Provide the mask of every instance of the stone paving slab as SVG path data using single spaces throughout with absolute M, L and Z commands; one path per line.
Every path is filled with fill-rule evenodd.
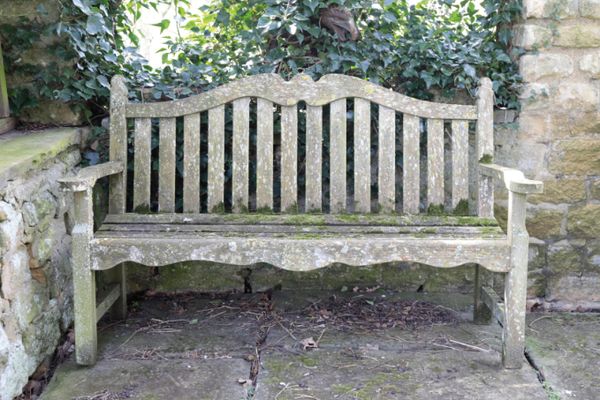
M 72 362 L 62 365 L 40 399 L 45 400 L 138 399 L 142 400 L 175 399 L 238 400 L 246 398 L 246 388 L 237 382 L 239 378 L 247 378 L 250 364 L 240 359 L 214 359 L 212 360 L 101 360 L 92 368 L 79 367 Z
M 540 371 L 544 379 L 551 400 L 573 398 L 577 399 L 594 400 L 600 399 L 600 314 L 596 313 L 585 314 L 577 313 L 547 313 L 543 314 L 533 313 L 528 316 L 528 327 L 526 339 L 526 344 L 529 357 Z
M 600 389 L 596 374 L 600 369 L 600 314 L 530 314 L 527 341 L 529 355 L 546 380 L 545 387 L 538 379 L 538 372 L 526 362 L 521 370 L 503 370 L 500 360 L 501 328 L 497 325 L 475 325 L 469 321 L 472 306 L 470 296 L 405 294 L 377 290 L 369 293 L 340 292 L 274 292 L 271 296 L 263 294 L 243 294 L 214 298 L 198 295 L 152 296 L 132 301 L 130 317 L 126 322 L 101 322 L 99 361 L 93 368 L 77 367 L 72 360 L 60 366 L 43 396 L 42 400 L 97 399 L 99 394 L 112 399 L 251 399 L 252 387 L 238 383 L 258 370 L 255 400 L 286 399 L 422 399 L 426 400 L 447 399 L 576 399 L 595 400 Z M 367 329 L 314 323 L 306 308 L 317 302 L 324 302 L 333 295 L 349 299 L 358 297 L 368 303 L 377 299 L 400 300 L 428 300 L 443 308 L 455 310 L 456 320 L 412 329 L 403 328 Z M 305 349 L 301 340 L 311 337 L 319 342 L 316 349 Z M 257 345 L 260 353 L 260 363 L 256 363 Z
M 283 352 L 268 353 L 262 356 L 262 369 L 255 400 L 275 399 L 395 399 L 428 400 L 441 399 L 486 399 L 537 400 L 548 399 L 532 368 L 526 367 L 521 370 L 502 370 L 497 353 L 491 353 L 452 350 L 386 351 L 365 349 L 360 350 L 344 349 L 318 349 L 299 354 Z

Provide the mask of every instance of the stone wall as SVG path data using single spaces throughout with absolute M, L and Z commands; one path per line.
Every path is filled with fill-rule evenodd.
M 58 36 L 47 37 L 34 43 L 30 49 L 20 54 L 16 63 L 18 68 L 7 69 L 6 73 L 7 85 L 9 90 L 14 87 L 29 87 L 35 84 L 34 77 L 31 72 L 31 68 L 46 69 L 50 64 L 57 63 L 64 69 L 75 69 L 72 62 L 66 62 L 56 55 L 52 45 L 59 40 L 67 40 Z M 0 24 L 5 24 L 11 26 L 23 26 L 22 19 L 46 28 L 58 22 L 60 17 L 60 0 L 0 0 Z M 81 111 L 75 112 L 70 105 L 64 102 L 45 100 L 38 106 L 24 110 L 19 116 L 19 120 L 26 122 L 65 125 L 81 125 L 86 119 Z M 7 48 L 10 44 L 7 40 L 3 45 L 7 56 Z M 27 65 L 27 69 L 18 67 Z
M 497 130 L 497 152 L 506 164 L 518 165 L 528 176 L 545 181 L 545 194 L 530 197 L 528 212 L 528 228 L 532 238 L 530 278 L 530 297 L 543 297 L 546 308 L 600 308 L 600 0 L 524 0 L 523 22 L 516 27 L 515 44 L 527 50 L 520 60 L 520 70 L 525 82 L 517 130 Z
M 21 392 L 29 377 L 43 361 L 53 354 L 61 336 L 72 323 L 72 294 L 71 271 L 69 262 L 70 248 L 70 227 L 72 199 L 59 191 L 57 179 L 73 172 L 80 160 L 79 131 L 70 127 L 31 134 L 15 133 L 0 136 L 0 244 L 0 389 L 0 400 L 11 400 Z

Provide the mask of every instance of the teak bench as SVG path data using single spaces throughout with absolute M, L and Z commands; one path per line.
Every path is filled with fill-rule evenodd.
M 82 169 L 76 177 L 61 180 L 66 189 L 74 192 L 75 208 L 72 255 L 74 290 L 76 354 L 78 364 L 95 364 L 97 347 L 96 323 L 109 308 L 123 318 L 126 312 L 125 262 L 156 266 L 194 260 L 240 265 L 266 263 L 289 270 L 306 271 L 338 263 L 354 266 L 406 261 L 446 268 L 475 263 L 475 321 L 482 319 L 488 305 L 503 323 L 503 363 L 505 368 L 519 368 L 523 362 L 528 254 L 528 236 L 525 226 L 526 194 L 542 192 L 542 183 L 525 179 L 522 173 L 490 163 L 493 152 L 493 93 L 490 79 L 481 79 L 476 105 L 441 104 L 414 99 L 354 77 L 328 74 L 316 82 L 302 74 L 287 82 L 277 75 L 265 74 L 245 78 L 192 97 L 167 102 L 129 103 L 124 77 L 114 76 L 111 89 L 110 162 Z M 109 175 L 109 214 L 97 231 L 93 230 L 92 190 L 96 180 Z M 493 178 L 499 179 L 509 191 L 508 234 L 504 234 L 493 217 Z M 481 287 L 479 267 L 506 274 L 503 310 L 497 308 L 497 296 Z M 111 269 L 113 283 L 97 304 L 95 272 Z M 158 124 L 158 174 L 152 177 L 152 124 Z M 176 154 L 183 152 L 183 175 L 177 191 Z M 133 177 L 127 169 L 128 152 L 132 153 Z M 474 141 L 469 142 L 469 124 L 476 125 Z M 177 139 L 177 127 L 183 125 L 183 146 Z M 128 120 L 133 120 L 132 140 L 128 140 Z M 230 147 L 225 133 L 229 125 L 232 138 Z M 153 187 L 158 187 L 157 200 L 151 201 Z M 201 129 L 203 118 L 208 118 L 208 129 Z M 131 195 L 127 191 L 128 178 L 133 181 Z M 353 174 L 348 174 L 348 161 L 353 162 Z M 460 209 L 471 215 L 455 216 Z M 450 216 L 432 215 L 445 210 Z

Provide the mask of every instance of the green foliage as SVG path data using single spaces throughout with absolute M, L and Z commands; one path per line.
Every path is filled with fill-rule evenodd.
M 485 15 L 479 13 L 474 1 L 430 0 L 410 7 L 406 1 L 336 0 L 331 1 L 301 0 L 292 1 L 284 0 L 214 0 L 194 14 L 187 14 L 182 27 L 183 35 L 167 39 L 163 59 L 168 64 L 163 77 L 173 86 L 188 87 L 220 84 L 241 76 L 267 72 L 278 73 L 288 78 L 300 72 L 310 74 L 315 79 L 327 73 L 342 73 L 361 77 L 415 97 L 429 99 L 437 92 L 450 97 L 458 90 L 465 90 L 474 96 L 479 76 L 489 76 L 493 81 L 497 104 L 511 108 L 518 108 L 517 93 L 521 79 L 513 60 L 521 51 L 510 47 L 510 25 L 522 9 L 518 1 L 483 0 Z M 357 42 L 342 41 L 320 24 L 319 17 L 321 11 L 331 5 L 342 6 L 351 11 L 362 36 Z
M 498 105 L 516 109 L 520 77 L 513 61 L 521 50 L 510 47 L 511 24 L 519 15 L 521 8 L 519 0 L 481 0 L 484 12 L 480 12 L 474 0 L 424 0 L 410 7 L 405 0 L 265 0 L 213 0 L 196 10 L 189 0 L 62 0 L 58 20 L 50 22 L 38 17 L 24 18 L 16 24 L 0 24 L 0 37 L 3 43 L 7 69 L 27 78 L 11 85 L 10 96 L 12 107 L 16 114 L 47 99 L 63 101 L 84 110 L 90 118 L 107 114 L 110 77 L 117 73 L 126 75 L 130 88 L 151 87 L 154 99 L 183 97 L 242 76 L 272 71 L 288 78 L 300 72 L 308 73 L 315 79 L 327 73 L 342 73 L 361 77 L 415 97 L 429 99 L 438 94 L 451 97 L 458 88 L 474 96 L 479 76 L 490 76 Z M 164 37 L 163 61 L 167 65 L 160 71 L 154 70 L 136 53 L 139 37 L 134 24 L 147 8 L 155 8 L 161 3 L 167 3 L 177 10 L 177 20 L 164 19 L 156 23 L 162 34 L 172 24 L 178 24 L 178 37 Z M 330 5 L 347 7 L 352 13 L 362 37 L 357 42 L 342 41 L 320 24 L 319 13 Z M 35 57 L 41 50 L 54 56 L 42 69 Z M 37 9 L 42 17 L 46 11 L 41 7 Z M 131 96 L 140 95 L 132 89 Z
M 118 72 L 126 74 L 132 84 L 137 86 L 151 83 L 156 75 L 144 59 L 137 54 L 134 47 L 126 46 L 125 36 L 135 45 L 138 39 L 132 27 L 132 19 L 139 15 L 142 8 L 155 7 L 158 1 L 139 2 L 132 0 L 73 0 L 60 2 L 58 21 L 47 22 L 42 18 L 47 11 L 42 7 L 38 7 L 39 16 L 31 18 L 22 17 L 17 24 L 0 24 L 0 34 L 5 50 L 6 71 L 17 71 L 25 83 L 11 86 L 10 97 L 13 109 L 17 115 L 26 108 L 37 106 L 43 99 L 60 100 L 86 112 L 89 118 L 94 114 L 105 114 L 107 110 L 111 77 Z M 52 54 L 52 60 L 41 67 L 37 57 L 41 55 L 45 58 Z

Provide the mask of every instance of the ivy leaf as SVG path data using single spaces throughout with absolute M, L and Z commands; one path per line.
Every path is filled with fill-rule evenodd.
M 108 79 L 103 75 L 98 75 L 97 78 L 98 82 L 104 87 L 108 89 L 110 88 L 110 85 Z
M 154 26 L 160 27 L 160 33 L 162 34 L 165 30 L 169 28 L 170 24 L 171 21 L 168 19 L 164 19 L 159 22 L 160 23 L 152 24 Z
M 474 67 L 469 64 L 464 64 L 463 67 L 463 69 L 468 76 L 472 78 L 476 78 L 476 71 Z
M 87 15 L 91 15 L 92 14 L 92 10 L 90 8 L 87 0 L 72 0 L 74 5 L 80 10 Z
M 91 35 L 95 35 L 101 32 L 105 29 L 104 20 L 99 15 L 95 14 L 88 15 L 86 27 L 86 32 Z

